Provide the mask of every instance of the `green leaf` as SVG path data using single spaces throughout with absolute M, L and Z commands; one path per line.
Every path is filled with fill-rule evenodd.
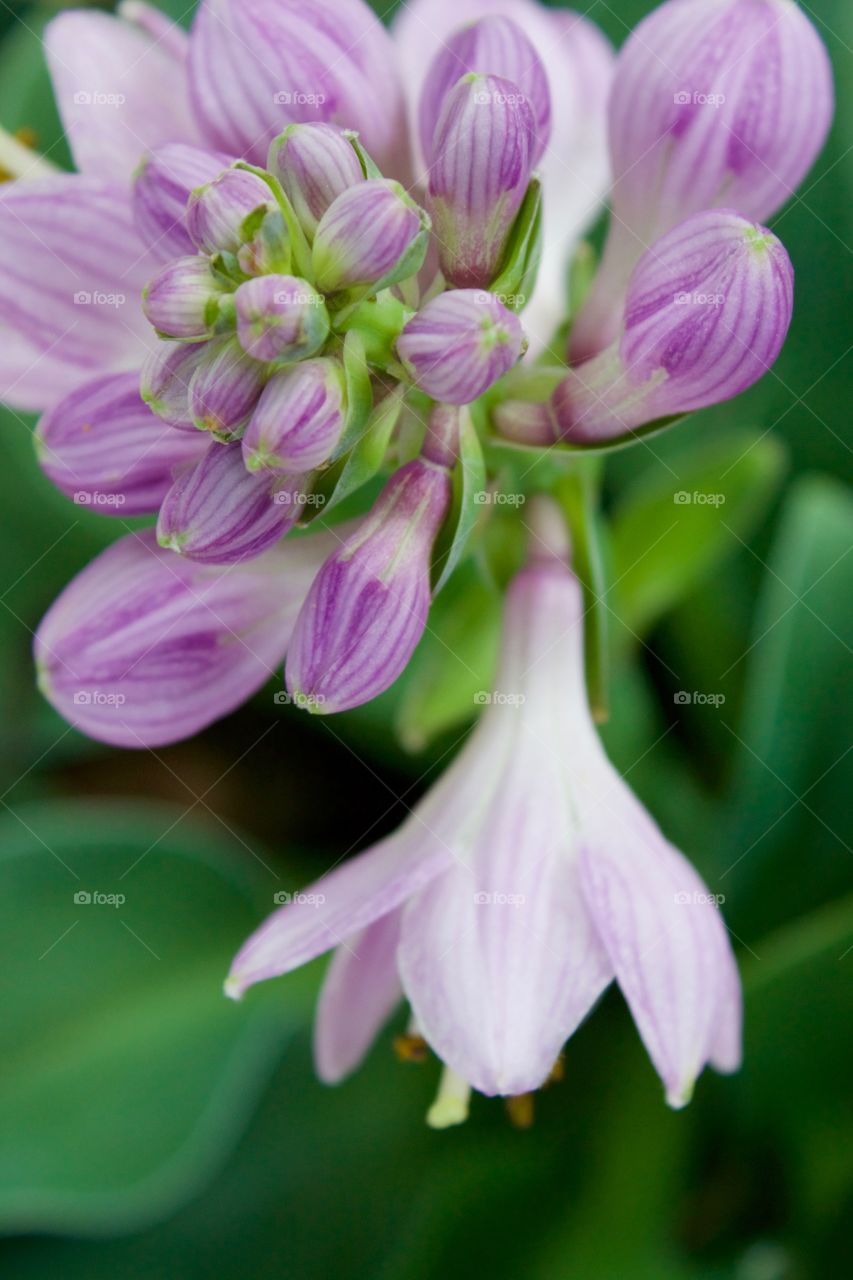
M 762 518 L 780 482 L 786 458 L 781 446 L 772 436 L 730 431 L 725 437 L 702 443 L 677 462 L 677 470 L 669 466 L 647 472 L 621 499 L 612 517 L 612 564 L 619 613 L 627 628 L 642 636 L 726 557 L 738 552 Z
M 450 513 L 438 541 L 433 563 L 434 595 L 440 591 L 465 553 L 469 537 L 481 512 L 481 502 L 486 490 L 486 470 L 482 449 L 476 432 L 467 413 L 463 413 L 461 418 L 459 459 L 453 473 L 453 499 Z
M 42 40 L 45 26 L 56 13 L 55 7 L 45 4 L 33 6 L 25 17 L 13 14 L 12 24 L 0 47 L 0 125 L 12 134 L 21 129 L 33 134 L 33 148 L 60 168 L 71 168 L 71 158 L 56 107 Z
M 542 219 L 542 198 L 541 183 L 534 177 L 529 186 L 509 236 L 500 272 L 489 286 L 489 291 L 497 295 L 511 311 L 520 312 L 526 304 L 534 288 L 541 255 Z
M 0 1224 L 8 1230 L 117 1231 L 163 1216 L 207 1182 L 242 1130 L 284 1037 L 305 1016 L 304 983 L 288 987 L 288 1003 L 251 1000 L 236 1006 L 222 995 L 222 982 L 235 949 L 273 903 L 273 890 L 285 887 L 264 856 L 237 839 L 227 841 L 186 821 L 182 811 L 101 803 L 96 806 L 62 802 L 7 813 L 0 824 L 5 991 L 0 1070 L 0 1122 L 4 1135 L 0 1174 Z
M 801 481 L 790 494 L 771 553 L 751 639 L 743 645 L 739 660 L 747 665 L 747 681 L 740 723 L 726 721 L 734 752 L 720 887 L 730 894 L 738 919 L 749 908 L 749 927 L 766 929 L 817 906 L 849 884 L 850 851 L 849 830 L 849 713 L 843 693 L 849 689 L 853 626 L 850 603 L 853 593 L 853 499 L 837 481 L 812 476 Z
M 319 478 L 316 492 L 325 496 L 325 503 L 318 504 L 317 513 L 324 518 L 347 498 L 375 477 L 382 467 L 394 428 L 400 415 L 405 388 L 398 386 L 376 405 L 361 437 L 348 454 Z
M 496 667 L 502 609 L 500 595 L 485 582 L 475 562 L 469 559 L 453 576 L 432 606 L 427 630 L 405 674 L 405 687 L 397 710 L 395 730 L 405 748 L 413 753 L 423 750 L 442 734 L 462 726 L 473 719 L 484 699 L 481 695 L 491 690 Z

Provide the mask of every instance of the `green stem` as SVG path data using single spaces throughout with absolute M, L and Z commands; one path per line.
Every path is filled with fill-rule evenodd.
M 607 613 L 604 597 L 606 588 L 604 565 L 601 547 L 600 489 L 603 469 L 599 458 L 578 459 L 577 464 L 556 483 L 555 494 L 565 512 L 572 535 L 575 571 L 583 587 L 586 600 L 585 627 L 586 672 L 590 703 L 595 720 L 601 724 L 609 718 L 609 675 Z

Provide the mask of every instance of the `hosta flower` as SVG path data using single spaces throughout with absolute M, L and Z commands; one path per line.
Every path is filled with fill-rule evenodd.
M 364 180 L 364 175 L 355 151 L 340 128 L 327 124 L 315 123 L 289 125 L 272 146 L 268 160 L 270 169 L 281 182 L 304 232 L 312 240 L 320 220 L 337 197 L 349 188 Z
M 545 443 L 558 439 L 589 443 L 619 436 L 666 416 L 688 412 L 735 397 L 764 375 L 777 358 L 790 326 L 793 301 L 793 269 L 783 245 L 770 231 L 725 209 L 694 215 L 658 241 L 637 265 L 628 287 L 620 342 L 567 374 L 546 406 L 504 404 L 495 413 L 497 425 L 504 434 L 531 443 Z
M 609 142 L 614 175 L 613 212 L 602 269 L 572 333 L 572 357 L 578 362 L 607 346 L 616 335 L 624 291 L 633 266 L 653 242 L 691 214 L 721 205 L 763 222 L 772 217 L 804 178 L 824 143 L 833 110 L 832 71 L 823 45 L 804 9 L 789 0 L 669 0 L 641 22 L 620 53 L 609 108 Z
M 547 1078 L 561 1048 L 614 977 L 619 983 L 672 1106 L 683 1106 L 706 1062 L 726 1072 L 736 1069 L 740 1056 L 740 988 L 728 936 L 715 901 L 685 858 L 669 843 L 603 753 L 587 703 L 583 655 L 583 605 L 579 584 L 567 565 L 550 510 L 547 521 L 538 513 L 534 554 L 509 588 L 499 673 L 481 721 L 449 770 L 413 811 L 398 833 L 323 877 L 307 893 L 310 909 L 296 901 L 274 913 L 243 946 L 232 966 L 226 990 L 237 997 L 253 984 L 288 971 L 338 945 L 319 1004 L 315 1044 L 320 1076 L 336 1082 L 351 1070 L 403 995 L 419 1031 L 454 1075 L 431 1117 L 437 1125 L 461 1119 L 468 1085 L 487 1094 L 515 1095 L 537 1089 Z

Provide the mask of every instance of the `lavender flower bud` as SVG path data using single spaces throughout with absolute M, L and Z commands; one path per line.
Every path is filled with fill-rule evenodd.
M 695 214 L 661 239 L 641 259 L 629 283 L 621 342 L 571 372 L 556 391 L 551 405 L 561 436 L 574 441 L 593 441 L 616 436 L 661 417 L 691 411 L 732 398 L 756 382 L 776 360 L 790 325 L 793 299 L 793 269 L 782 243 L 768 230 L 724 209 Z
M 189 405 L 189 388 L 193 376 L 209 349 L 205 343 L 170 342 L 164 340 L 159 342 L 148 356 L 141 371 L 140 386 L 140 397 L 156 415 L 171 426 L 195 432 L 196 428 Z
M 209 344 L 190 383 L 189 394 L 189 406 L 193 421 L 198 428 L 208 431 L 221 440 L 230 440 L 239 437 L 260 396 L 266 377 L 265 367 L 247 355 L 235 339 L 226 338 Z
M 430 66 L 420 98 L 419 121 L 421 147 L 427 164 L 431 163 L 433 156 L 433 140 L 446 95 L 465 73 L 485 73 L 500 77 L 517 86 L 532 108 L 535 125 L 535 139 L 532 151 L 532 165 L 538 164 L 547 145 L 551 127 L 551 98 L 546 71 L 533 45 L 519 25 L 506 16 L 492 15 L 459 29 L 444 43 Z
M 211 153 L 186 144 L 168 144 L 144 158 L 135 176 L 133 190 L 133 212 L 137 227 L 152 252 L 166 263 L 177 256 L 193 254 L 196 247 L 186 227 L 187 204 L 192 191 L 203 184 L 212 181 L 228 162 L 227 157 L 220 153 Z
M 306 235 L 311 239 L 322 217 L 336 198 L 349 188 L 364 181 L 361 165 L 354 149 L 338 126 L 323 123 L 292 124 L 272 143 L 267 167 L 279 180 Z
M 208 337 L 212 334 L 218 316 L 220 303 L 224 291 L 207 258 L 201 255 L 178 257 L 162 269 L 146 287 L 143 292 L 143 309 L 147 319 L 160 334 L 180 340 L 190 341 Z
M 224 171 L 213 181 L 192 193 L 187 209 L 187 227 L 192 240 L 199 249 L 210 254 L 221 251 L 236 254 L 245 240 L 244 225 L 249 217 L 260 209 L 275 211 L 276 206 L 269 186 L 256 175 L 245 170 L 231 168 Z
M 373 179 L 353 186 L 338 196 L 320 220 L 313 244 L 313 268 L 318 289 L 327 294 L 358 285 L 380 283 L 384 286 L 414 275 L 423 264 L 428 242 L 429 219 L 398 182 L 384 179 Z
M 397 352 L 412 380 L 432 399 L 455 405 L 467 404 L 477 399 L 515 364 L 522 352 L 525 337 L 518 317 L 508 310 L 496 295 L 482 290 L 457 290 L 444 293 L 426 304 L 405 327 L 397 342 Z
M 242 441 L 244 463 L 250 471 L 265 469 L 279 472 L 298 473 L 312 471 L 328 460 L 341 437 L 346 423 L 346 393 L 343 369 L 337 361 L 330 359 L 315 359 L 301 362 L 274 375 L 265 387 Z
M 450 283 L 459 287 L 487 288 L 499 268 L 505 243 L 528 186 L 537 142 L 535 116 L 525 96 L 515 84 L 496 76 L 472 74 L 464 76 L 447 95 L 435 131 L 430 173 L 428 207 L 433 221 L 442 270 Z
M 824 143 L 834 108 L 831 70 L 824 46 L 800 5 L 783 0 L 669 0 L 640 23 L 618 57 L 609 116 L 610 149 L 614 174 L 613 217 L 599 277 L 573 328 L 571 353 L 574 360 L 587 359 L 615 339 L 628 278 L 643 249 L 693 213 L 719 206 L 737 209 L 746 216 L 764 222 L 788 199 L 810 168 Z
M 286 682 L 292 697 L 299 704 L 321 713 L 341 711 L 363 704 L 386 690 L 404 670 L 426 626 L 430 601 L 430 563 L 434 542 L 451 503 L 451 480 L 446 467 L 421 457 L 407 464 L 391 478 L 364 523 L 324 565 L 313 584 L 298 618 L 287 661 Z
M 159 544 L 199 562 L 213 564 L 232 564 L 257 556 L 279 540 L 297 519 L 301 507 L 293 498 L 299 486 L 299 480 L 282 480 L 265 473 L 251 475 L 245 470 L 240 444 L 226 445 L 213 443 L 199 462 L 178 477 L 162 503 L 157 526 L 157 537 Z
M 329 316 L 322 296 L 305 280 L 286 275 L 268 275 L 248 281 L 238 287 L 235 296 L 238 340 L 246 353 L 259 361 L 270 362 L 278 360 L 295 361 L 311 356 L 321 349 L 329 333 Z

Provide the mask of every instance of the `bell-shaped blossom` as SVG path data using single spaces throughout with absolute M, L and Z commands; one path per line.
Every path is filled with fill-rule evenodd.
M 157 546 L 153 528 L 126 535 L 99 556 L 69 584 L 50 609 L 36 633 L 35 652 L 42 692 L 65 719 L 92 738 L 125 748 L 155 747 L 187 738 L 236 708 L 274 675 L 285 654 L 295 619 L 311 580 L 330 549 L 332 535 L 322 533 L 279 546 L 247 564 L 218 569 L 187 560 Z
M 205 253 L 213 254 L 219 251 L 236 254 L 245 241 L 244 225 L 250 216 L 264 209 L 275 210 L 275 203 L 270 187 L 256 174 L 236 168 L 230 168 L 218 174 L 215 179 L 193 191 L 187 204 L 186 223 L 189 234 L 195 246 Z
M 470 404 L 486 391 L 518 361 L 524 348 L 524 335 L 520 320 L 493 294 L 483 290 L 451 290 L 428 302 L 407 324 L 397 342 L 397 352 L 412 380 L 434 400 L 456 405 Z
M 385 179 L 371 179 L 348 189 L 335 199 L 322 218 L 316 230 L 312 253 L 312 264 L 317 286 L 324 293 L 332 293 L 357 285 L 382 283 L 382 287 L 414 275 L 422 265 L 427 249 L 429 221 L 425 213 L 409 196 L 400 183 Z
M 450 471 L 458 444 L 458 422 L 454 411 L 440 411 L 432 417 L 423 454 L 397 471 L 389 480 L 368 516 L 324 565 L 312 586 L 298 620 L 286 668 L 287 689 L 300 706 L 325 714 L 345 710 L 368 702 L 389 687 L 405 669 L 426 626 L 431 598 L 430 572 L 434 543 L 451 504 Z
M 144 157 L 134 176 L 133 195 L 133 212 L 137 227 L 152 253 L 165 262 L 194 253 L 197 247 L 187 229 L 187 204 L 193 191 L 214 180 L 228 164 L 228 158 L 220 153 L 213 153 L 185 144 L 175 143 L 163 147 Z
M 208 344 L 191 380 L 189 388 L 189 407 L 192 418 L 198 428 L 209 432 L 219 440 L 232 440 L 240 436 L 261 394 L 266 378 L 264 366 L 247 355 L 235 339 L 225 338 Z
M 495 413 L 498 430 L 509 437 L 540 445 L 559 438 L 575 442 L 593 442 L 620 436 L 663 417 L 689 412 L 730 399 L 748 388 L 769 370 L 782 348 L 791 321 L 793 301 L 793 269 L 783 245 L 770 231 L 727 210 L 713 210 L 692 216 L 660 240 L 638 263 L 629 283 L 620 342 L 567 374 L 547 406 L 504 404 Z
M 769 0 L 669 0 L 641 22 L 620 52 L 609 111 L 609 137 L 615 184 L 612 199 L 613 214 L 601 270 L 572 332 L 571 353 L 576 362 L 597 353 L 615 338 L 627 281 L 637 260 L 648 246 L 694 212 L 723 205 L 754 219 L 765 222 L 793 194 L 823 146 L 833 113 L 832 75 L 827 53 L 810 19 L 798 4 Z
M 262 469 L 291 474 L 308 472 L 320 466 L 330 458 L 343 433 L 347 418 L 345 377 L 341 363 L 331 358 L 320 358 L 300 362 L 275 374 L 266 385 L 242 439 L 243 461 L 250 472 Z
M 350 187 L 365 180 L 358 156 L 342 130 L 336 126 L 315 122 L 290 125 L 271 146 L 267 167 L 279 179 L 305 234 L 312 240 L 320 220 L 337 197 Z
M 420 143 L 427 165 L 432 162 L 435 131 L 447 94 L 466 73 L 483 73 L 497 76 L 514 84 L 531 106 L 535 124 L 535 139 L 532 151 L 532 164 L 538 164 L 548 143 L 551 125 L 551 99 L 547 74 L 540 58 L 521 26 L 510 18 L 494 15 L 459 28 L 442 47 L 430 66 L 420 98 L 419 111 Z
M 130 373 L 117 373 L 92 381 L 77 389 L 41 418 L 35 440 L 42 468 L 56 486 L 79 505 L 123 517 L 154 513 L 173 483 L 173 468 L 197 460 L 206 446 L 202 436 L 176 431 L 156 417 L 140 398 L 137 375 Z
M 150 323 L 161 335 L 175 339 L 192 341 L 212 336 L 224 291 L 223 285 L 207 257 L 197 254 L 183 256 L 169 262 L 145 287 L 142 297 L 143 312 Z
M 301 509 L 296 497 L 301 491 L 301 478 L 283 479 L 266 472 L 254 474 L 245 470 L 240 444 L 212 443 L 197 464 L 179 474 L 162 502 L 156 527 L 159 544 L 201 563 L 222 565 L 237 563 L 260 555 L 281 538 L 298 519 Z
M 490 1094 L 514 1095 L 536 1089 L 546 1080 L 561 1049 L 615 975 L 672 1106 L 683 1106 L 706 1062 L 725 1072 L 736 1069 L 740 1059 L 740 989 L 731 947 L 715 900 L 686 859 L 670 844 L 606 758 L 588 706 L 584 675 L 582 594 L 549 513 L 534 517 L 535 554 L 511 585 L 507 599 L 502 651 L 495 688 L 481 695 L 485 713 L 455 761 L 394 836 L 338 867 L 269 918 L 244 945 L 233 963 L 226 990 L 237 997 L 254 983 L 287 972 L 339 944 L 319 1006 L 315 1044 L 322 1078 L 337 1081 L 353 1068 L 399 998 L 400 981 L 419 1032 L 454 1074 L 452 1080 Z M 464 1115 L 464 1092 L 435 1113 L 433 1123 L 447 1123 Z
M 323 296 L 305 280 L 298 277 L 270 274 L 245 282 L 239 286 L 234 297 L 237 321 L 237 337 L 244 351 L 256 360 L 264 362 L 291 362 L 305 359 L 321 349 L 329 333 L 330 321 Z
M 537 143 L 536 118 L 524 93 L 513 83 L 498 76 L 469 73 L 446 94 L 434 134 L 428 191 L 428 208 L 433 221 L 441 266 L 447 280 L 460 288 L 487 288 L 498 270 L 507 237 L 529 185 Z
M 220 148 L 231 149 L 258 164 L 266 163 L 268 143 L 289 123 L 323 120 L 355 130 L 380 165 L 390 162 L 403 149 L 403 109 L 393 47 L 387 32 L 365 0 L 222 0 L 203 0 L 193 24 L 189 55 L 191 93 L 197 117 L 206 137 Z

